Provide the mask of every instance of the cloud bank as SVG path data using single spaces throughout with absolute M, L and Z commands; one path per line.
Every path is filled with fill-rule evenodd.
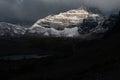
M 42 18 L 50 14 L 55 14 L 61 12 L 66 11 L 70 9 L 78 8 L 82 5 L 85 5 L 89 7 L 97 7 L 104 12 L 109 13 L 120 9 L 120 0 L 0 0 L 0 17 L 1 15 L 0 19 L 9 19 L 11 18 L 25 21 L 29 20 L 34 21 L 40 18 Z

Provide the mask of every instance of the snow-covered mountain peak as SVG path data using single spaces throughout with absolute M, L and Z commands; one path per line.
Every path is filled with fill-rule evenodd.
M 84 8 L 80 8 L 78 9 L 70 10 L 66 12 L 61 13 L 57 15 L 50 15 L 44 18 L 37 21 L 32 27 L 35 27 L 37 25 L 47 28 L 52 28 L 50 27 L 57 29 L 57 30 L 61 30 L 62 29 L 63 30 L 65 28 L 70 28 L 74 25 L 76 25 L 82 23 L 83 23 L 84 20 L 88 18 L 92 18 L 94 20 L 99 20 L 97 19 L 101 17 L 100 14 L 96 14 L 95 12 L 95 14 L 88 11 L 86 11 L 88 10 Z
M 99 26 L 99 33 L 100 31 L 102 26 L 101 26 L 103 22 L 105 19 L 103 15 L 97 10 L 91 10 L 86 8 L 81 7 L 81 8 L 71 10 L 61 13 L 60 13 L 56 15 L 50 15 L 42 19 L 40 19 L 31 27 L 29 31 L 36 34 L 46 35 L 47 33 L 47 36 L 51 36 L 64 37 L 76 37 L 88 34 L 94 31 L 94 32 L 98 31 L 97 28 L 98 30 L 97 26 L 98 28 Z

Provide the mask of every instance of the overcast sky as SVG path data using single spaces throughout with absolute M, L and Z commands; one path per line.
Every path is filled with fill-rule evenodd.
M 16 20 L 29 21 L 34 21 L 40 18 L 42 18 L 50 14 L 56 14 L 60 12 L 66 11 L 70 9 L 73 9 L 78 8 L 82 5 L 86 5 L 92 7 L 99 7 L 102 11 L 107 12 L 113 11 L 120 8 L 120 0 L 0 0 L 0 20 L 6 20 L 6 19 L 8 20 L 12 18 Z

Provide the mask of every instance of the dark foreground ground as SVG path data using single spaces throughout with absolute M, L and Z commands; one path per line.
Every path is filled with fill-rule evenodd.
M 22 39 L 24 38 L 14 39 L 1 39 L 0 44 L 0 55 L 3 56 L 10 55 L 29 54 L 49 55 L 51 55 L 50 56 L 39 59 L 31 59 L 27 60 L 25 59 L 16 61 L 4 60 L 0 60 L 0 80 L 6 80 L 4 79 L 11 80 L 120 80 L 120 26 L 119 21 L 116 26 L 102 38 L 98 40 L 85 41 L 81 41 L 78 39 L 68 39 L 44 38 L 40 39 L 32 38 Z

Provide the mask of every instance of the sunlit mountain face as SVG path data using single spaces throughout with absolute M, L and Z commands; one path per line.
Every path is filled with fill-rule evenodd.
M 98 20 L 98 22 L 102 20 L 103 19 L 104 19 L 102 15 L 103 14 L 98 13 L 98 14 L 93 12 L 89 12 L 89 11 L 83 8 L 79 8 L 79 9 L 72 10 L 58 14 L 59 15 L 50 15 L 46 17 L 43 19 L 38 20 L 33 26 L 38 25 L 40 25 L 47 28 L 48 27 L 49 28 L 51 28 L 49 27 L 54 28 L 58 30 L 63 30 L 65 28 L 71 28 L 78 24 L 79 24 L 83 23 L 85 19 L 89 20 L 89 22 L 91 18 L 92 21 L 90 22 L 94 21 L 92 22 L 97 22 Z

